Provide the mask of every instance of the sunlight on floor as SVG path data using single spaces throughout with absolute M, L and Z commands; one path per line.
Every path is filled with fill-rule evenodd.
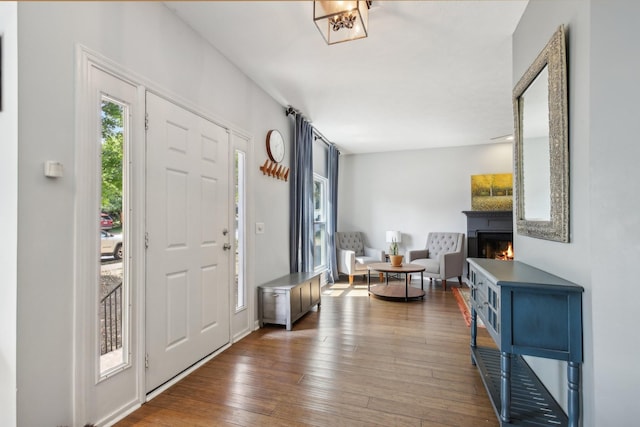
M 365 289 L 354 289 L 350 290 L 346 296 L 355 297 L 368 297 L 369 295 L 368 291 L 365 287 Z
M 325 287 L 323 294 L 324 296 L 335 297 L 359 297 L 368 296 L 368 288 L 366 284 L 357 284 L 351 285 L 344 283 L 338 283 L 332 285 L 330 284 Z

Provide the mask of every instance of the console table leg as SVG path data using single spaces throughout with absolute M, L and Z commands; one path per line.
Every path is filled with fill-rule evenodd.
M 369 269 L 367 272 L 367 280 L 368 292 L 370 295 L 370 284 L 371 276 L 370 278 L 371 274 L 370 276 L 371 271 Z
M 568 380 L 568 427 L 579 427 L 580 403 L 580 364 L 575 362 L 568 362 L 567 372 Z
M 477 344 L 477 313 L 475 309 L 475 305 L 471 303 L 471 347 L 475 348 Z M 477 297 L 476 292 L 476 288 L 475 283 L 472 283 L 471 290 L 471 300 L 475 302 Z M 472 365 L 476 365 L 475 359 L 472 356 Z
M 506 352 L 501 352 L 501 406 L 500 417 L 501 421 L 506 423 L 510 422 L 511 385 L 511 355 Z
M 471 334 L 470 347 L 475 348 L 477 344 L 477 314 L 472 304 L 471 313 L 471 327 L 470 325 L 471 332 L 470 330 Z M 473 356 L 471 358 L 472 365 L 475 366 L 476 362 Z

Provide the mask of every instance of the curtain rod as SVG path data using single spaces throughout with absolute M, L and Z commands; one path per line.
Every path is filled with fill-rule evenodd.
M 337 147 L 334 143 L 330 142 L 323 134 L 312 125 L 312 130 L 315 135 L 314 140 L 320 139 L 325 145 Z M 302 116 L 306 120 L 310 122 L 305 116 L 296 109 L 289 105 L 285 110 L 285 116 L 293 115 L 297 115 Z

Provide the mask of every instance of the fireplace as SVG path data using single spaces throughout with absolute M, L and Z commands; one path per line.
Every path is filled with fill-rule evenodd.
M 467 217 L 467 243 L 468 257 L 482 258 L 513 259 L 513 216 L 512 211 L 462 211 Z
M 513 259 L 512 233 L 500 232 L 478 232 L 476 245 L 477 247 L 477 253 L 476 257 L 481 258 L 485 258 L 509 260 Z

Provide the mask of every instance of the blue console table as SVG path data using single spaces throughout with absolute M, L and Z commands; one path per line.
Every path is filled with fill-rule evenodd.
M 578 427 L 580 414 L 580 366 L 583 360 L 582 325 L 582 287 L 518 261 L 506 261 L 476 258 L 468 258 L 470 270 L 472 319 L 471 332 L 471 349 L 472 361 L 478 368 L 501 426 L 561 426 Z M 566 361 L 568 381 L 568 415 L 563 411 L 521 356 L 526 355 Z M 476 346 L 478 316 L 483 321 L 489 333 L 497 345 L 498 350 Z

